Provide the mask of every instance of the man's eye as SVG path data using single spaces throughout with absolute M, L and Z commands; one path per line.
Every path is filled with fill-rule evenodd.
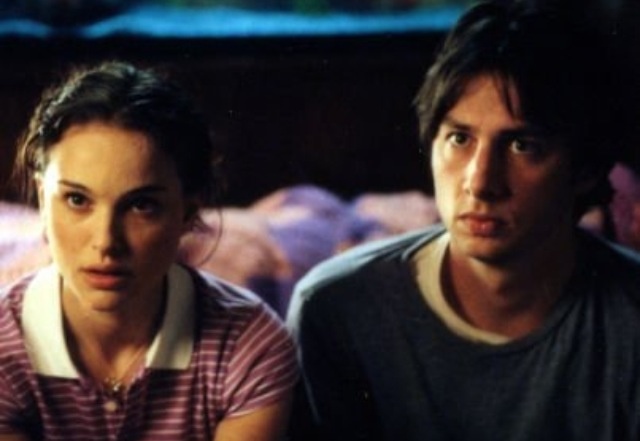
M 515 139 L 510 142 L 510 148 L 514 153 L 518 154 L 522 154 L 533 155 L 541 153 L 542 149 L 540 143 L 535 140 L 519 139 Z
M 465 133 L 459 132 L 450 133 L 447 137 L 448 142 L 454 146 L 464 146 L 469 142 L 470 136 Z
M 158 212 L 160 208 L 160 204 L 156 200 L 149 198 L 138 198 L 130 202 L 130 206 L 133 211 L 143 214 L 154 214 Z

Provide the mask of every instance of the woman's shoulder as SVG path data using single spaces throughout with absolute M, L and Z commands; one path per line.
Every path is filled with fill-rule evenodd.
M 202 296 L 222 308 L 233 308 L 237 307 L 244 308 L 252 308 L 259 307 L 262 301 L 257 295 L 248 289 L 225 280 L 209 272 L 188 268 L 194 281 L 195 288 L 197 295 Z
M 9 325 L 7 323 L 15 323 L 18 327 L 22 313 L 22 307 L 25 293 L 31 282 L 37 274 L 37 272 L 25 276 L 14 282 L 1 288 L 0 291 L 0 335 L 6 334 L 4 327 Z
M 214 318 L 219 321 L 224 318 L 228 320 L 250 322 L 260 318 L 280 324 L 281 321 L 276 312 L 259 296 L 248 289 L 227 281 L 207 272 L 190 269 L 194 282 L 197 312 L 203 318 Z
M 24 295 L 34 275 L 29 275 L 5 287 L 0 290 L 0 349 L 0 377 L 9 378 L 13 386 L 24 385 L 27 381 L 28 367 L 30 364 L 26 350 L 21 324 L 22 314 L 22 308 Z
M 212 274 L 198 271 L 190 270 L 194 280 L 196 298 L 195 305 L 203 345 L 211 344 L 215 346 L 224 341 L 223 357 L 231 354 L 242 348 L 252 354 L 257 354 L 274 352 L 281 363 L 295 365 L 295 351 L 290 333 L 277 313 L 257 295 L 244 288 L 228 282 Z

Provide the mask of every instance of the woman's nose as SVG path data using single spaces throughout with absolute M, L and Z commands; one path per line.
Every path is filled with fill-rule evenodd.
M 487 143 L 478 146 L 467 165 L 465 181 L 466 192 L 474 198 L 489 201 L 499 200 L 509 195 L 508 175 L 508 165 L 504 156 L 496 147 Z
M 105 210 L 95 214 L 95 221 L 93 227 L 93 240 L 92 247 L 101 254 L 101 257 L 118 257 L 125 253 L 127 248 L 125 238 L 123 221 L 114 210 Z

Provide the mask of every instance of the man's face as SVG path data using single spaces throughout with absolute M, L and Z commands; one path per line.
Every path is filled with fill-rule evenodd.
M 569 154 L 558 139 L 548 136 L 518 117 L 518 99 L 516 91 L 511 87 L 509 92 L 516 111 L 511 113 L 505 105 L 501 85 L 491 75 L 480 75 L 469 82 L 461 98 L 444 117 L 432 145 L 431 162 L 434 178 L 436 202 L 443 222 L 451 234 L 451 251 L 453 256 L 472 258 L 490 263 L 499 264 L 533 255 L 540 245 L 549 244 L 571 231 L 573 223 L 572 214 L 576 190 L 572 178 Z

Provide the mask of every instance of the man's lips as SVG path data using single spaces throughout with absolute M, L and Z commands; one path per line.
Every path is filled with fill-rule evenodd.
M 470 213 L 467 213 L 460 216 L 459 219 L 466 227 L 472 235 L 483 237 L 494 237 L 500 234 L 506 225 L 505 221 L 499 217 L 487 215 Z

